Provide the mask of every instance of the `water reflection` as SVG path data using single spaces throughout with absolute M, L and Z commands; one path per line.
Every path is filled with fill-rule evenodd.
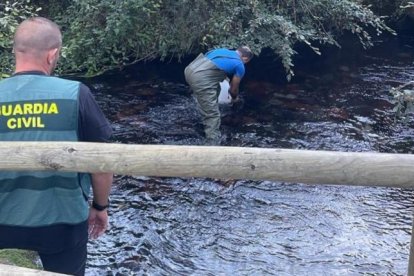
M 413 206 L 414 191 L 394 188 L 378 188 L 292 184 L 263 181 L 237 181 L 227 186 L 217 180 L 205 179 L 157 178 L 117 176 L 112 197 L 111 228 L 105 238 L 89 243 L 88 275 L 406 275 Z M 242 146 L 294 148 L 346 151 L 411 152 L 413 145 L 413 120 L 403 123 L 394 121 L 388 90 L 391 86 L 408 80 L 414 73 L 414 67 L 410 62 L 373 59 L 375 62 L 350 72 L 343 69 L 340 77 L 330 82 L 316 77 L 303 83 L 280 86 L 261 83 L 259 91 L 254 91 L 255 84 L 250 84 L 250 91 L 245 91 L 245 104 L 240 108 L 223 108 L 223 129 L 226 136 L 225 146 Z M 114 141 L 125 143 L 162 144 L 199 144 L 202 140 L 202 127 L 192 99 L 184 85 L 157 79 L 150 81 L 136 80 L 134 76 L 117 76 L 113 78 L 92 80 L 91 84 L 96 90 L 96 97 L 113 123 L 115 130 Z

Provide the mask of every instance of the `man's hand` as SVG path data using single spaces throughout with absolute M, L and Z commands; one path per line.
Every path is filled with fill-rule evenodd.
M 101 211 L 95 210 L 92 206 L 89 210 L 89 214 L 88 223 L 89 227 L 88 230 L 89 236 L 91 239 L 95 239 L 102 235 L 106 230 L 108 226 L 108 215 L 107 210 Z
M 240 101 L 240 99 L 238 95 L 238 93 L 234 94 L 233 95 L 230 89 L 228 91 L 229 96 L 230 94 L 231 99 L 231 103 L 236 103 Z
M 235 104 L 233 103 L 237 103 L 241 101 L 240 98 L 241 97 L 236 96 L 236 98 L 233 98 L 232 96 L 231 103 Z
M 104 206 L 109 203 L 108 199 L 111 186 L 113 179 L 113 173 L 93 173 L 92 176 L 93 201 Z M 89 234 L 90 238 L 95 239 L 103 234 L 107 228 L 108 224 L 108 216 L 107 209 L 100 211 L 90 206 L 88 222 L 89 226 Z
M 231 88 L 230 90 L 229 88 L 228 93 L 231 97 L 232 101 L 233 101 L 233 100 L 238 98 L 238 93 L 234 93 L 233 95 Z

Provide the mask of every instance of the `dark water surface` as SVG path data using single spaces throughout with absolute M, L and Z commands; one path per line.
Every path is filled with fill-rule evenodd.
M 236 181 L 231 184 L 209 179 L 152 178 L 140 176 L 116 176 L 112 197 L 110 228 L 105 237 L 90 243 L 87 275 L 405 275 L 407 270 L 414 194 L 411 189 L 311 185 L 262 181 Z M 226 137 L 224 145 L 237 146 L 270 147 L 362 152 L 367 151 L 397 153 L 411 153 L 413 148 L 414 121 L 411 117 L 406 123 L 394 121 L 389 89 L 414 78 L 413 48 L 403 45 L 397 52 L 388 52 L 385 59 L 382 53 L 367 54 L 362 65 L 340 65 L 313 73 L 305 73 L 299 81 L 285 85 L 246 79 L 242 93 L 244 100 L 244 106 L 223 108 L 222 130 Z M 200 144 L 202 140 L 202 127 L 191 97 L 182 81 L 169 79 L 146 72 L 107 74 L 104 78 L 87 80 L 112 123 L 115 130 L 114 142 L 152 144 Z

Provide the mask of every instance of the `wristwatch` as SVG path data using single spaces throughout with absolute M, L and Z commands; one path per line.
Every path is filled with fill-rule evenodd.
M 102 211 L 106 210 L 109 206 L 109 201 L 108 199 L 108 204 L 106 205 L 100 205 L 98 204 L 94 201 L 92 201 L 92 207 L 98 211 Z

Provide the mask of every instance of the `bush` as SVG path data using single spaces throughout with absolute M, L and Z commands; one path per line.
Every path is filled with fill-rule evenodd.
M 102 73 L 111 68 L 119 68 L 132 63 L 154 59 L 182 58 L 184 56 L 220 46 L 233 48 L 243 44 L 249 45 L 257 55 L 265 48 L 269 48 L 279 57 L 289 77 L 293 75 L 292 57 L 295 53 L 294 46 L 299 42 L 311 48 L 315 53 L 320 54 L 316 44 L 331 44 L 340 46 L 336 39 L 345 31 L 350 31 L 356 35 L 364 47 L 372 46 L 371 35 L 390 30 L 380 18 L 367 8 L 351 0 L 234 0 L 81 0 L 66 1 L 50 0 L 36 0 L 37 5 L 47 5 L 48 17 L 57 21 L 62 27 L 64 38 L 64 45 L 59 70 L 63 72 L 84 72 L 89 76 Z M 2 64 L 2 71 L 9 59 Z M 26 10 L 20 5 L 21 13 Z
M 88 75 L 98 74 L 114 67 L 119 67 L 139 61 L 157 57 L 159 48 L 156 39 L 158 31 L 155 19 L 158 18 L 157 13 L 160 7 L 160 0 L 154 0 L 140 1 L 134 0 L 75 0 L 57 22 L 62 26 L 64 37 L 64 44 L 60 66 L 62 71 L 86 71 Z
M 374 15 L 372 11 L 352 1 L 342 0 L 305 0 L 289 1 L 253 0 L 212 0 L 208 1 L 172 0 L 149 0 L 145 1 L 133 0 L 75 0 L 65 14 L 62 14 L 61 24 L 65 27 L 64 71 L 85 70 L 90 74 L 96 74 L 113 67 L 120 67 L 137 61 L 158 58 L 180 58 L 185 55 L 192 54 L 217 46 L 236 47 L 241 44 L 249 44 L 257 55 L 263 48 L 270 48 L 281 60 L 289 77 L 293 75 L 292 57 L 295 53 L 293 48 L 296 43 L 304 43 L 319 54 L 319 49 L 313 46 L 313 42 L 338 45 L 335 38 L 344 31 L 350 31 L 358 36 L 364 47 L 371 46 L 371 35 L 368 30 L 372 29 L 378 34 L 385 30 L 391 31 L 380 18 Z
M 395 115 L 397 119 L 401 119 L 406 120 L 408 117 L 408 115 L 414 113 L 414 81 L 413 81 L 406 83 L 397 87 L 391 88 L 390 92 L 393 96 L 393 102 L 395 106 L 394 109 Z
M 0 79 L 6 77 L 13 72 L 13 68 L 12 43 L 14 33 L 16 28 L 20 22 L 24 19 L 28 17 L 34 16 L 39 9 L 36 9 L 31 5 L 30 0 L 19 0 L 15 1 L 6 1 L 0 3 Z

